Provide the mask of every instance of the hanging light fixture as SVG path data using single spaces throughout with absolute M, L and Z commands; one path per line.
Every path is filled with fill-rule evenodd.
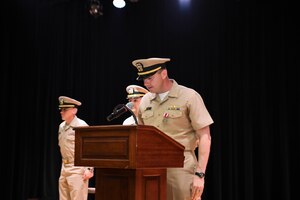
M 103 6 L 99 0 L 89 0 L 89 13 L 96 18 L 103 15 Z

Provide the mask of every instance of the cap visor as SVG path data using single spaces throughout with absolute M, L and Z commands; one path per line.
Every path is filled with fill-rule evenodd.
M 141 81 L 147 78 L 148 78 L 153 75 L 158 71 L 160 70 L 157 70 L 157 71 L 144 75 L 139 75 L 136 79 L 136 80 Z

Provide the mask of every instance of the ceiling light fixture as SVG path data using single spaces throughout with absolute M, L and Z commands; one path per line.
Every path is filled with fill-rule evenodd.
M 117 8 L 121 8 L 125 7 L 126 3 L 124 0 L 113 0 L 113 5 Z
M 89 13 L 96 18 L 103 15 L 103 6 L 99 0 L 89 0 Z

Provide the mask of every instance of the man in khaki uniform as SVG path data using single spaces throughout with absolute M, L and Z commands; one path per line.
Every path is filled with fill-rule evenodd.
M 76 116 L 78 109 L 77 107 L 81 105 L 81 102 L 66 96 L 61 96 L 58 98 L 59 102 L 59 108 L 61 116 L 63 122 L 59 125 L 58 136 L 60 150 L 62 158 L 62 162 L 61 171 L 59 179 L 59 200 L 87 200 L 88 196 L 88 188 L 89 180 L 93 175 L 93 167 L 88 167 L 74 166 L 75 146 L 75 132 L 72 127 L 85 126 L 89 126 L 86 122 L 80 119 Z
M 169 168 L 167 171 L 167 200 L 200 200 L 204 189 L 205 172 L 209 157 L 210 152 L 211 140 L 210 130 L 209 126 L 214 123 L 199 93 L 192 89 L 178 84 L 175 80 L 169 78 L 166 65 L 170 60 L 169 58 L 149 58 L 135 60 L 131 63 L 138 69 L 138 76 L 137 80 L 142 80 L 145 86 L 150 92 L 144 95 L 141 101 L 139 109 L 138 118 L 139 124 L 152 125 L 156 127 L 175 140 L 185 146 L 185 151 L 184 153 L 185 159 L 183 168 Z M 198 146 L 198 156 L 195 155 L 195 150 Z

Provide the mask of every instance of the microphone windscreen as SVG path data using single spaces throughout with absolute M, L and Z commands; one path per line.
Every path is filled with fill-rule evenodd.
M 129 107 L 127 108 L 132 109 L 134 105 L 132 102 L 128 102 L 126 105 L 126 107 Z

